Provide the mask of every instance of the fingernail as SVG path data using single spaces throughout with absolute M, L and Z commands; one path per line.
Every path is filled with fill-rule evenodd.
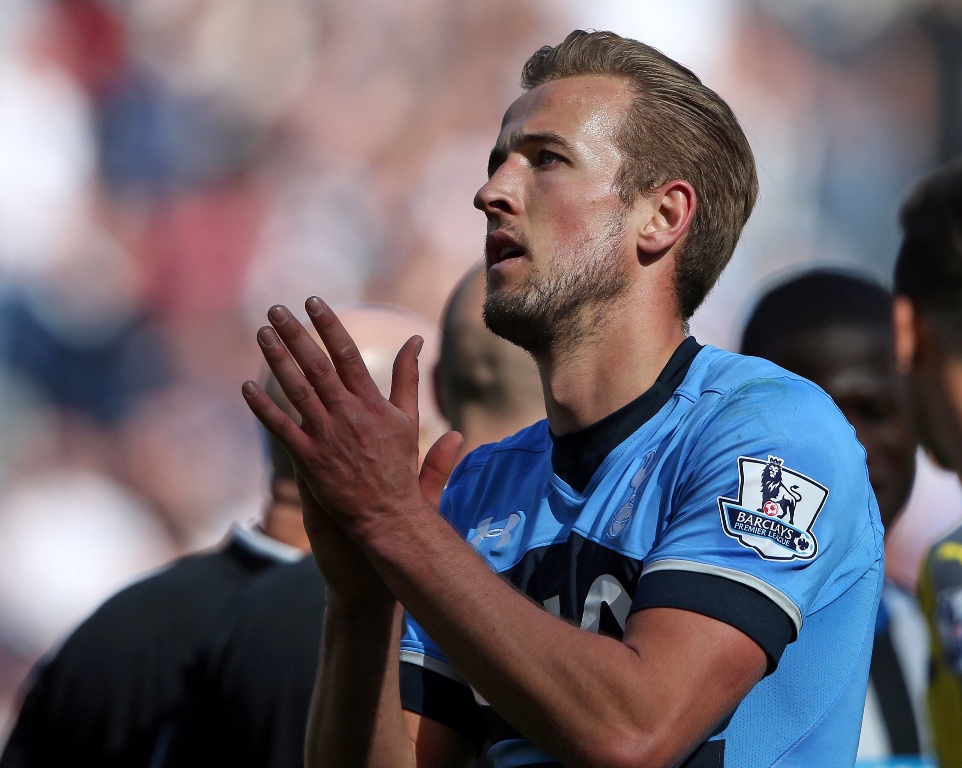
M 259 330 L 256 338 L 262 347 L 269 348 L 275 345 L 276 341 L 276 336 L 272 328 L 264 327 Z
M 280 325 L 286 322 L 291 316 L 287 308 L 282 305 L 275 305 L 268 311 L 268 316 L 272 323 L 276 325 Z
M 419 356 L 424 344 L 424 339 L 419 337 L 416 343 L 415 352 L 416 357 Z
M 257 395 L 258 389 L 257 385 L 252 381 L 246 381 L 242 386 L 242 392 L 245 397 L 246 398 L 250 399 Z
M 311 296 L 305 303 L 306 309 L 311 316 L 320 316 L 326 311 L 326 304 L 319 298 L 315 296 Z

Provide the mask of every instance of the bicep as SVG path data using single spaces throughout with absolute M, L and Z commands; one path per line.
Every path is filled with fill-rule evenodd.
M 475 754 L 473 746 L 457 730 L 432 719 L 405 709 L 404 715 L 415 753 L 418 768 L 463 768 L 469 765 Z
M 637 654 L 648 689 L 646 694 L 656 700 L 659 711 L 659 729 L 670 751 L 683 757 L 712 734 L 718 725 L 733 711 L 752 688 L 765 674 L 768 662 L 766 654 L 757 643 L 741 631 L 719 620 L 690 611 L 674 608 L 658 607 L 638 611 L 629 618 L 622 641 Z

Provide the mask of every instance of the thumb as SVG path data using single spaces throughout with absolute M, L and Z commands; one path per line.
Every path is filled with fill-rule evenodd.
M 419 374 L 417 357 L 423 344 L 423 339 L 416 336 L 409 339 L 402 347 L 398 353 L 393 367 L 391 393 L 389 399 L 392 404 L 406 415 L 413 424 L 418 425 L 418 386 Z
M 460 433 L 452 431 L 441 436 L 428 451 L 422 464 L 419 477 L 421 491 L 435 508 L 439 507 L 442 493 L 448 479 L 456 464 L 458 454 L 464 441 Z

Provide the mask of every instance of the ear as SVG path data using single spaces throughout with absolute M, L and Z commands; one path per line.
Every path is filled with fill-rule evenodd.
M 644 212 L 638 234 L 637 245 L 640 252 L 652 255 L 662 254 L 670 248 L 687 232 L 696 209 L 697 201 L 695 191 L 689 182 L 681 180 L 673 180 L 659 187 L 643 198 L 638 198 Z
M 919 316 L 914 305 L 909 298 L 898 294 L 893 300 L 893 329 L 896 364 L 898 372 L 903 375 L 911 374 L 915 366 L 919 345 Z

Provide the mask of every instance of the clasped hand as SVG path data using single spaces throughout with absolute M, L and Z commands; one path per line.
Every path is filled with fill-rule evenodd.
M 453 467 L 461 442 L 460 434 L 450 432 L 440 438 L 427 454 L 418 472 L 418 356 L 423 340 L 415 335 L 404 344 L 395 359 L 390 397 L 385 399 L 377 389 L 355 343 L 332 310 L 316 296 L 305 303 L 309 317 L 327 351 L 327 355 L 297 319 L 283 306 L 272 307 L 267 316 L 271 324 L 260 329 L 256 335 L 267 364 L 302 421 L 298 425 L 252 381 L 245 382 L 242 390 L 248 405 L 263 425 L 288 450 L 298 474 L 307 530 L 316 556 L 325 543 L 315 540 L 329 532 L 331 520 L 362 548 L 389 531 L 401 516 L 436 511 L 442 490 Z

